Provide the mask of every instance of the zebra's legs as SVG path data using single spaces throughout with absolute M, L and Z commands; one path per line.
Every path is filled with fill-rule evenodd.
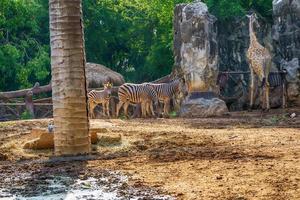
M 150 104 L 149 102 L 146 102 L 145 106 L 146 104 L 146 109 L 145 107 L 146 111 L 146 115 L 148 116 L 149 115 L 150 116 L 151 115 Z
M 146 105 L 146 115 L 148 115 L 154 117 L 155 117 L 155 115 L 152 102 L 150 101 L 151 102 L 147 102 Z
M 250 67 L 251 74 L 250 75 L 251 80 L 250 91 L 250 106 L 249 111 L 251 111 L 253 107 L 254 95 L 254 72 L 252 68 Z
M 128 113 L 128 109 L 129 103 L 127 100 L 124 104 L 123 109 L 124 107 L 124 113 L 127 118 L 129 118 Z
M 110 101 L 106 102 L 106 106 L 107 116 L 110 117 L 109 103 L 109 102 Z
M 95 118 L 94 112 L 95 104 L 95 103 L 91 101 L 87 102 L 89 103 L 89 112 L 90 118 L 93 118 L 91 119 Z
M 119 117 L 119 112 L 121 107 L 123 106 L 124 102 L 121 101 L 117 104 L 116 117 Z
M 164 107 L 163 103 L 159 102 L 158 105 L 158 114 L 159 116 L 162 115 L 162 114 Z
M 144 119 L 146 116 L 146 107 L 147 103 L 146 102 L 142 102 L 141 104 L 142 116 Z
M 106 103 L 104 101 L 102 104 L 102 110 L 103 116 L 106 116 Z
M 152 102 L 150 102 L 150 105 L 149 105 L 152 116 L 155 117 L 155 115 Z
M 168 116 L 169 113 L 170 99 L 166 100 L 164 102 L 164 115 L 167 116 Z

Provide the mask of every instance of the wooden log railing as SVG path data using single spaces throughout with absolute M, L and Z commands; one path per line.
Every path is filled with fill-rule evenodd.
M 10 99 L 14 98 L 23 97 L 27 96 L 28 92 L 32 91 L 32 95 L 34 95 L 38 94 L 52 91 L 51 84 L 51 83 L 49 84 L 44 86 L 40 86 L 39 83 L 37 83 L 31 88 L 21 90 L 5 92 L 0 92 L 0 99 Z
M 47 84 L 49 85 L 41 86 L 38 82 L 31 88 L 14 91 L 4 92 L 0 92 L 0 100 L 4 101 L 6 103 L 0 103 L 0 105 L 5 106 L 13 113 L 19 117 L 20 117 L 20 115 L 16 113 L 19 113 L 12 110 L 16 109 L 18 110 L 18 108 L 10 108 L 10 106 L 24 106 L 25 104 L 26 109 L 34 119 L 36 117 L 35 108 L 36 104 L 41 104 L 41 102 L 36 102 L 36 100 L 33 100 L 33 95 L 37 95 L 38 94 L 52 91 L 51 83 Z M 10 100 L 14 99 L 19 98 L 21 97 L 25 98 L 24 99 L 24 103 L 22 102 L 13 102 Z

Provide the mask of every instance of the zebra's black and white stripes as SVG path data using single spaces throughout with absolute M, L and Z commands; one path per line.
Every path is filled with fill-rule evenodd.
M 268 80 L 270 87 L 281 87 L 282 89 L 282 108 L 285 108 L 286 106 L 287 99 L 286 82 L 285 76 L 286 71 L 283 71 L 279 72 L 270 72 L 268 78 Z
M 154 89 L 157 93 L 157 94 L 159 101 L 164 103 L 164 115 L 168 115 L 169 111 L 170 103 L 171 99 L 172 99 L 176 96 L 178 96 L 177 100 L 178 99 L 182 98 L 183 95 L 184 97 L 185 89 L 186 91 L 185 85 L 182 80 L 177 79 L 169 83 L 159 83 L 161 84 L 146 83 L 146 84 Z
M 269 80 L 270 87 L 274 87 L 281 86 L 284 84 L 285 84 L 285 77 L 284 73 L 276 72 L 270 72 L 268 78 L 268 82 Z
M 109 104 L 111 92 L 112 84 L 108 83 L 106 84 L 104 84 L 104 90 L 99 91 L 95 90 L 90 91 L 88 94 L 88 100 L 90 116 L 93 118 L 95 117 L 94 113 L 94 109 L 98 104 L 102 104 L 103 110 L 103 115 L 107 114 L 107 116 L 110 116 L 109 108 Z
M 142 112 L 142 116 L 146 118 L 146 114 L 150 112 L 154 117 L 153 102 L 157 107 L 158 101 L 158 97 L 156 91 L 150 87 L 146 84 L 134 84 L 126 83 L 119 87 L 118 95 L 119 97 L 119 102 L 117 106 L 117 116 L 119 116 L 119 112 L 122 106 L 123 106 L 125 115 L 127 116 L 128 112 L 128 108 L 129 104 L 141 104 Z

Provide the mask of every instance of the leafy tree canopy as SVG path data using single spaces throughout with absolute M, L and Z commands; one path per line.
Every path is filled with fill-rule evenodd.
M 47 16 L 47 12 L 43 8 L 39 1 L 5 0 L 1 0 L 0 3 L 0 70 L 1 74 L 0 81 L 0 90 L 12 90 L 31 86 L 31 84 L 37 81 L 42 83 L 49 80 L 49 46 L 45 41 L 41 42 L 40 38 L 41 32 L 43 32 L 42 28 L 48 28 L 40 24 L 43 23 L 42 16 L 37 14 L 44 11 Z
M 173 37 L 172 23 L 173 15 L 173 10 L 176 4 L 190 2 L 193 0 L 83 0 L 83 7 L 87 61 L 103 64 L 123 74 L 127 81 L 136 82 L 150 81 L 170 73 L 173 63 L 172 47 Z M 50 79 L 50 62 L 48 4 L 48 0 L 0 0 L 0 91 L 5 91 L 18 89 L 32 86 L 37 80 L 42 84 L 47 84 Z M 266 17 L 271 17 L 272 0 L 205 0 L 211 12 L 223 22 L 237 16 L 243 16 L 249 9 L 254 9 Z

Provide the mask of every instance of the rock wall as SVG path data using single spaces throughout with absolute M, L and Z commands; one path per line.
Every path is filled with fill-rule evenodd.
M 175 28 L 174 37 L 175 66 L 178 66 L 184 75 L 188 83 L 188 88 L 189 92 L 198 91 L 204 92 L 209 91 L 218 93 L 218 89 L 216 83 L 218 72 L 218 53 L 216 36 L 217 36 L 216 18 L 212 15 L 209 14 L 207 6 L 202 1 L 190 4 L 181 4 L 175 7 L 174 28 Z
M 277 71 L 283 69 L 287 70 L 287 77 L 288 87 L 287 89 L 289 105 L 300 105 L 300 80 L 299 76 L 300 42 L 300 0 L 273 0 L 273 21 L 268 21 L 260 17 L 259 21 L 260 27 L 255 29 L 257 37 L 260 43 L 271 51 L 272 55 L 272 71 Z M 219 51 L 220 71 L 248 71 L 249 69 L 246 54 L 249 44 L 249 39 L 248 20 L 245 16 L 241 18 L 237 18 L 229 22 L 224 22 L 218 21 L 217 26 L 219 31 L 217 39 L 218 41 Z M 222 95 L 229 97 L 235 95 L 239 86 L 237 83 L 241 80 L 245 83 L 243 87 L 248 88 L 250 75 L 234 75 L 229 78 L 227 86 L 222 91 Z M 271 88 L 270 96 L 271 102 L 271 107 L 275 108 L 280 106 L 282 102 L 282 92 L 280 88 L 276 87 L 277 88 Z M 246 107 L 248 103 L 248 95 L 246 92 L 249 90 L 244 90 L 244 94 L 239 100 L 233 103 L 233 107 Z M 256 106 L 260 104 L 259 99 L 259 90 L 257 90 Z
M 288 91 L 288 98 L 291 103 L 296 104 L 300 107 L 300 77 L 299 73 L 300 69 L 299 63 L 300 57 L 300 0 L 273 0 L 273 18 L 274 22 L 272 34 L 273 43 L 274 51 L 274 61 L 278 67 L 283 68 L 287 70 Z
M 220 71 L 249 71 L 248 63 L 247 60 L 246 55 L 249 45 L 250 40 L 249 33 L 249 22 L 248 17 L 244 16 L 245 17 L 237 18 L 229 22 L 218 21 L 217 25 L 219 30 L 217 38 L 218 42 L 219 49 L 220 63 Z M 259 19 L 260 28 L 255 28 L 256 34 L 259 41 L 263 46 L 267 46 L 272 52 L 271 28 L 271 24 L 263 19 Z
M 175 74 L 189 74 L 185 77 L 192 84 L 188 86 L 190 91 L 213 91 L 218 94 L 219 88 L 214 85 L 217 71 L 249 71 L 246 55 L 249 45 L 249 39 L 248 18 L 245 16 L 226 22 L 218 20 L 204 9 L 195 14 L 196 6 L 186 6 L 189 4 L 180 4 L 176 6 L 174 14 L 174 38 Z M 300 0 L 273 0 L 273 21 L 259 17 L 260 28 L 254 27 L 256 35 L 260 43 L 271 51 L 273 64 L 271 71 L 277 71 L 283 69 L 287 69 L 288 93 L 288 98 L 290 105 L 300 105 L 300 80 L 299 76 L 300 42 Z M 221 91 L 221 95 L 225 97 L 229 97 L 232 110 L 241 109 L 245 109 L 249 102 L 248 92 L 249 80 L 249 73 L 242 75 L 231 75 L 226 85 Z M 283 94 L 280 87 L 271 88 L 270 96 L 272 108 L 281 106 L 282 100 L 281 95 Z M 256 106 L 260 105 L 260 90 L 256 90 Z M 237 96 L 238 93 L 242 93 L 237 101 L 232 101 L 231 97 Z M 205 31 L 207 27 L 211 30 L 208 35 Z M 202 3 L 196 2 L 189 5 L 202 4 Z M 209 19 L 204 23 L 203 18 Z M 194 71 L 199 71 L 196 73 L 188 73 Z M 197 16 L 201 16 L 196 20 Z
M 245 15 L 244 17 L 236 18 L 234 20 L 225 22 L 223 21 L 218 21 L 217 24 L 218 30 L 220 30 L 217 37 L 219 50 L 219 67 L 220 71 L 238 71 L 245 72 L 249 71 L 249 67 L 246 55 L 249 45 L 250 40 L 249 33 L 249 20 Z M 222 88 L 221 93 L 222 96 L 227 98 L 235 96 L 240 93 L 244 93 L 240 97 L 240 98 L 235 101 L 230 100 L 230 104 L 228 104 L 231 110 L 239 110 L 244 109 L 249 105 L 248 89 L 250 81 L 250 74 L 234 74 L 229 76 L 229 78 L 224 88 Z M 264 19 L 259 19 L 260 28 L 255 27 L 256 36 L 261 44 L 266 47 L 272 51 L 271 24 Z M 256 100 L 255 104 L 260 106 L 259 97 L 258 91 L 257 89 Z M 281 105 L 276 102 L 281 102 L 276 100 L 272 105 L 273 108 Z M 272 71 L 278 71 L 274 64 Z
M 180 115 L 183 117 L 199 117 L 218 116 L 228 112 L 225 102 L 216 97 L 219 93 L 219 89 L 217 85 L 218 67 L 218 48 L 217 35 L 216 18 L 208 12 L 208 8 L 204 3 L 197 1 L 193 3 L 189 4 L 180 4 L 176 6 L 174 16 L 174 40 L 175 70 L 178 76 L 184 77 L 188 88 L 188 95 L 181 106 Z

